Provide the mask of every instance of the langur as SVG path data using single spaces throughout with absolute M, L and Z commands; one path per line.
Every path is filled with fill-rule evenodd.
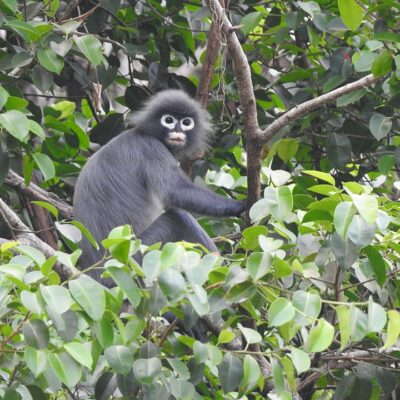
M 213 242 L 190 213 L 212 216 L 239 216 L 245 209 L 245 202 L 235 200 L 218 195 L 209 190 L 194 185 L 185 175 L 179 166 L 179 160 L 205 150 L 212 130 L 209 115 L 199 104 L 184 92 L 177 90 L 166 90 L 153 96 L 134 119 L 135 128 L 124 132 L 113 139 L 91 156 L 78 177 L 74 197 L 74 211 L 76 219 L 83 223 L 92 233 L 98 242 L 106 238 L 113 227 L 127 224 L 131 225 L 136 235 L 147 245 L 185 240 L 189 242 L 201 244 L 211 251 L 218 251 Z M 82 245 L 83 253 L 80 266 L 87 267 L 103 258 L 104 249 L 97 251 L 86 241 Z M 108 285 L 100 276 L 102 272 L 97 270 L 89 273 L 97 280 Z

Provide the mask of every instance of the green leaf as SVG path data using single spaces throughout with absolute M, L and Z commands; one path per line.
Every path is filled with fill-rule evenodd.
M 387 317 L 385 309 L 379 304 L 374 302 L 371 295 L 369 299 L 368 310 L 368 325 L 367 332 L 377 332 L 379 335 L 385 326 L 387 321 Z
M 307 371 L 310 367 L 311 366 L 311 362 L 310 358 L 307 353 L 300 349 L 293 347 L 291 351 L 291 356 L 293 364 L 296 369 L 297 373 L 300 374 Z
M 300 290 L 298 290 L 293 294 L 292 299 L 292 306 L 297 310 L 295 319 L 296 323 L 302 326 L 307 325 L 313 322 L 319 315 L 321 311 L 322 303 L 320 296 L 317 294 L 310 293 Z
M 191 284 L 195 293 L 188 295 L 188 299 L 189 299 L 191 304 L 198 315 L 201 316 L 205 315 L 210 312 L 210 304 L 208 301 L 207 292 L 200 286 L 195 284 Z
M 90 352 L 87 347 L 83 344 L 78 342 L 71 342 L 63 345 L 64 349 L 80 364 L 90 369 L 92 367 L 93 361 L 92 356 Z
M 316 15 L 321 13 L 321 9 L 319 5 L 316 1 L 299 1 L 298 3 L 299 7 L 309 14 L 314 17 Z
M 45 139 L 45 134 L 43 129 L 36 121 L 29 119 L 28 120 L 28 126 L 30 131 L 32 132 L 37 136 L 42 139 Z
M 266 199 L 262 198 L 252 205 L 252 206 L 249 211 L 249 215 L 252 222 L 259 221 L 266 217 L 270 214 L 270 211 L 268 207 L 268 203 Z
M 113 328 L 110 322 L 103 315 L 103 317 L 99 322 L 95 324 L 94 329 L 96 337 L 100 343 L 103 348 L 106 348 L 112 345 L 114 338 L 114 333 Z
M 14 14 L 16 13 L 18 9 L 18 5 L 17 0 L 3 0 L 2 3 L 4 6 Z
M 378 202 L 375 196 L 366 194 L 356 195 L 358 194 L 350 194 L 354 204 L 360 214 L 367 223 L 372 224 L 376 222 L 378 210 Z
M 382 346 L 382 350 L 386 349 L 394 345 L 397 341 L 399 337 L 400 333 L 400 313 L 396 310 L 390 310 L 387 312 L 388 318 L 388 323 L 387 330 L 386 341 L 383 347 Z
M 311 366 L 311 362 L 310 358 L 308 354 L 302 350 L 295 347 L 293 347 L 290 355 L 292 359 L 294 367 L 296 368 L 297 374 L 300 374 L 309 370 Z
M 277 145 L 276 149 L 279 157 L 280 158 L 287 164 L 290 160 L 291 158 L 295 156 L 299 147 L 299 143 L 297 139 L 281 139 Z
M 100 248 L 90 231 L 80 222 L 76 220 L 72 220 L 74 221 L 71 221 L 71 224 L 77 227 L 82 233 L 94 248 L 97 250 Z
M 68 342 L 75 338 L 78 332 L 81 328 L 78 325 L 79 321 L 78 320 L 78 315 L 75 311 L 69 310 L 61 314 L 59 314 L 48 307 L 46 310 L 50 318 L 53 323 L 53 325 L 56 330 L 59 337 L 64 341 Z
M 242 361 L 229 352 L 225 354 L 221 363 L 218 367 L 218 374 L 222 388 L 225 394 L 234 391 L 238 386 L 243 376 L 243 368 Z
M 244 386 L 244 391 L 246 392 L 251 390 L 257 385 L 258 381 L 261 377 L 261 371 L 259 366 L 257 362 L 254 357 L 253 357 L 248 354 L 246 354 L 243 361 L 243 377 L 242 381 L 241 386 Z
M 105 310 L 105 296 L 104 287 L 90 277 L 86 275 L 82 275 L 77 279 L 73 280 L 69 282 L 69 288 L 71 293 L 73 297 L 89 316 L 91 318 L 96 321 L 101 320 Z
M 43 175 L 45 181 L 52 179 L 55 175 L 55 168 L 53 162 L 46 154 L 38 153 L 33 153 L 32 156 L 41 172 Z
M 358 4 L 356 0 L 338 0 L 338 4 L 340 15 L 345 25 L 350 29 L 354 31 L 359 27 L 362 22 L 363 15 L 363 11 L 362 7 Z
M 256 330 L 249 328 L 244 327 L 240 324 L 238 324 L 238 326 L 243 335 L 245 339 L 248 344 L 259 343 L 262 341 L 262 337 Z
M 188 380 L 190 379 L 190 373 L 188 367 L 185 362 L 175 358 L 170 358 L 169 357 L 168 362 L 174 370 L 177 376 L 178 376 L 183 379 Z
M 22 332 L 24 336 L 25 342 L 30 346 L 36 349 L 44 349 L 49 345 L 50 337 L 48 328 L 44 321 L 37 319 L 33 319 L 25 322 L 22 328 Z
M 51 353 L 48 356 L 48 360 L 51 367 L 54 372 L 61 381 L 67 386 L 72 388 L 80 381 L 82 372 L 81 368 L 73 358 L 72 358 L 68 353 L 64 352 L 59 354 Z
M 318 179 L 326 182 L 333 186 L 335 186 L 335 179 L 329 174 L 324 172 L 318 171 L 309 170 L 305 170 L 300 172 L 303 174 L 306 174 L 314 177 Z
M 372 64 L 375 59 L 377 56 L 377 54 L 373 52 L 369 51 L 365 51 L 360 54 L 359 53 L 355 53 L 359 55 L 358 59 L 354 62 L 354 67 L 357 72 L 366 72 L 371 70 Z
M 9 95 L 10 96 L 8 92 L 1 86 L 0 87 L 0 109 L 2 109 L 6 103 L 8 99 Z
M 280 395 L 284 392 L 285 388 L 285 380 L 282 367 L 281 360 L 274 357 L 271 358 L 271 363 L 272 375 L 276 392 Z
M 106 268 L 107 272 L 110 274 L 113 279 L 122 290 L 134 308 L 138 306 L 141 300 L 142 296 L 141 292 L 131 276 L 124 270 L 120 268 L 111 266 Z
M 33 348 L 27 348 L 24 352 L 24 360 L 28 367 L 36 378 L 47 369 L 47 353 L 43 350 L 37 350 Z
M 289 300 L 285 298 L 277 298 L 271 305 L 269 309 L 268 316 L 268 321 L 269 325 L 276 326 L 280 326 L 290 321 L 294 318 L 295 314 L 295 310 L 293 306 Z
M 53 285 L 49 286 L 45 286 L 41 284 L 40 287 L 40 291 L 43 298 L 49 307 L 50 307 L 57 313 L 61 314 L 67 311 L 71 307 L 72 303 L 72 299 L 68 290 L 61 286 Z
M 396 43 L 400 43 L 400 35 L 393 32 L 387 31 L 385 32 L 379 32 L 374 34 L 372 39 L 374 40 L 381 41 L 386 41 Z
M 7 100 L 6 107 L 7 110 L 23 110 L 28 106 L 29 102 L 25 99 L 19 97 L 13 96 L 9 96 Z
M 344 135 L 344 134 L 332 133 L 328 136 L 327 145 L 327 154 L 330 165 L 334 168 L 342 168 L 346 166 L 351 160 L 351 152 L 352 148 L 351 143 L 347 136 Z
M 158 278 L 158 282 L 162 291 L 167 297 L 174 298 L 180 295 L 185 289 L 185 281 L 181 273 L 174 269 L 170 268 L 161 273 Z
M 382 286 L 386 280 L 386 264 L 382 256 L 378 250 L 374 247 L 372 246 L 368 246 L 363 249 L 369 260 L 371 264 L 374 274 L 379 285 Z
M 357 210 L 355 206 L 354 206 L 352 202 L 343 202 L 339 203 L 335 209 L 334 216 L 334 220 L 333 220 L 336 231 L 343 239 L 345 239 L 350 225 Z
M 370 244 L 374 237 L 376 229 L 376 224 L 370 224 L 366 223 L 364 219 L 360 215 L 355 215 L 349 227 L 348 232 L 348 237 L 359 249 L 363 248 L 369 244 Z
M 58 119 L 61 120 L 66 118 L 71 115 L 72 115 L 76 108 L 76 106 L 74 102 L 63 100 L 64 101 L 60 101 L 57 103 L 52 105 L 52 108 L 56 110 L 61 112 L 61 115 L 59 115 Z
M 391 72 L 393 63 L 393 59 L 392 55 L 390 51 L 386 49 L 384 49 L 375 59 L 372 64 L 371 70 L 372 74 L 376 77 L 383 76 Z
M 242 239 L 241 244 L 245 250 L 254 250 L 258 245 L 258 237 L 261 235 L 265 235 L 269 232 L 266 226 L 249 226 L 251 227 L 245 229 L 242 233 Z
M 264 193 L 264 200 L 266 201 L 266 205 L 274 219 L 278 221 L 283 221 L 288 215 L 291 211 L 293 207 L 293 197 L 290 188 L 286 186 L 282 186 L 277 188 L 267 187 Z
M 241 31 L 242 31 L 244 35 L 248 35 L 255 28 L 256 28 L 259 23 L 263 17 L 264 14 L 260 12 L 252 12 L 247 14 L 242 18 L 242 19 L 240 23 L 241 27 Z
M 10 28 L 20 35 L 23 39 L 30 43 L 30 42 L 38 40 L 42 35 L 40 31 L 30 23 L 28 22 L 20 21 L 16 19 L 12 20 L 5 21 L 5 25 L 9 28 Z
M 137 381 L 148 386 L 152 385 L 160 375 L 162 371 L 162 366 L 161 361 L 157 358 L 153 357 L 148 359 L 140 359 L 136 360 L 133 364 L 133 372 L 135 377 Z
M 57 43 L 53 41 L 50 42 L 50 46 L 53 51 L 58 55 L 61 57 L 65 57 L 65 56 L 69 51 L 71 48 L 73 44 L 73 42 L 70 38 L 59 43 Z
M 356 90 L 349 93 L 345 95 L 339 97 L 336 101 L 337 108 L 338 107 L 344 107 L 350 104 L 354 103 L 362 98 L 367 92 L 363 87 L 362 89 Z
M 57 74 L 58 75 L 60 74 L 63 68 L 64 64 L 64 59 L 60 57 L 49 48 L 45 48 L 47 49 L 40 49 L 37 53 L 37 57 L 40 64 L 49 71 Z
M 52 18 L 54 18 L 59 6 L 60 0 L 45 0 L 44 2 L 46 15 L 47 15 Z
M 350 339 L 351 331 L 350 308 L 346 306 L 342 305 L 340 305 L 336 307 L 336 311 L 338 316 L 339 322 L 339 327 L 341 339 L 341 349 L 344 349 L 347 345 Z
M 247 261 L 247 269 L 250 275 L 254 281 L 257 281 L 269 272 L 271 268 L 273 259 L 272 255 L 270 253 L 260 252 L 255 252 L 250 255 Z
M 79 229 L 73 225 L 68 223 L 60 223 L 56 221 L 55 226 L 58 232 L 60 232 L 63 236 L 69 240 L 74 243 L 79 243 L 82 239 L 82 234 L 80 230 Z
M 25 290 L 21 292 L 21 301 L 24 306 L 32 313 L 40 315 L 43 311 L 45 305 L 42 298 L 40 296 L 38 292 L 32 292 Z
M 218 344 L 222 344 L 231 342 L 235 337 L 235 335 L 232 331 L 225 329 L 221 331 L 218 337 Z
M 19 140 L 25 142 L 29 133 L 29 125 L 28 118 L 22 112 L 15 110 L 11 110 L 4 113 L 0 114 L 0 125 L 6 130 L 13 136 Z
M 366 336 L 367 332 L 368 323 L 368 319 L 365 313 L 351 303 L 350 310 L 351 335 L 352 341 L 360 341 Z
M 369 127 L 371 131 L 371 132 L 378 141 L 384 138 L 386 138 L 390 131 L 392 127 L 392 119 L 381 114 L 374 114 L 370 119 L 369 123 Z
M 42 207 L 47 210 L 56 218 L 58 218 L 58 215 L 59 213 L 57 208 L 51 204 L 47 202 L 43 201 L 31 201 L 31 203 L 32 203 L 41 207 Z
M 131 370 L 133 362 L 133 355 L 132 351 L 129 347 L 121 345 L 118 345 L 109 347 L 105 350 L 105 354 L 108 364 L 113 368 L 115 372 L 123 374 L 127 374 Z
M 80 37 L 74 35 L 74 40 L 80 50 L 89 61 L 95 66 L 99 65 L 103 60 L 103 54 L 102 45 L 100 41 L 95 36 L 91 35 L 85 35 Z
M 334 327 L 328 322 L 325 319 L 321 318 L 318 322 L 317 326 L 313 327 L 309 334 L 306 342 L 305 347 L 308 352 L 321 352 L 328 348 L 331 344 L 333 340 L 334 334 Z
M 17 245 L 19 246 L 15 249 L 17 250 L 31 259 L 39 266 L 46 262 L 46 258 L 41 251 L 38 250 L 32 247 L 23 245 Z
M 163 269 L 166 269 L 178 263 L 179 261 L 182 257 L 185 252 L 185 250 L 183 246 L 179 244 L 175 243 L 168 243 L 164 245 L 164 246 L 161 253 L 161 259 L 160 259 L 162 266 Z

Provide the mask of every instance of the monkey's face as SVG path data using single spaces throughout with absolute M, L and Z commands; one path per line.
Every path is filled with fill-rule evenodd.
M 187 116 L 176 116 L 169 114 L 163 114 L 160 119 L 160 123 L 163 128 L 163 137 L 164 141 L 168 147 L 172 150 L 176 149 L 180 149 L 186 146 L 190 140 L 190 135 L 191 131 L 195 128 L 195 121 L 193 117 Z
M 190 157 L 194 154 L 205 151 L 208 146 L 208 138 L 212 131 L 209 114 L 194 100 L 184 92 L 179 90 L 165 90 L 154 95 L 142 109 L 136 113 L 133 120 L 136 127 L 140 132 L 153 136 L 163 143 L 175 157 L 180 160 L 186 157 Z

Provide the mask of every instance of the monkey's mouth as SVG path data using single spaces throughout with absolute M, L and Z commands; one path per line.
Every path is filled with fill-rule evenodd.
M 185 144 L 186 142 L 186 135 L 180 132 L 174 132 L 170 133 L 167 139 L 167 143 L 171 144 L 172 145 L 176 145 L 181 146 Z

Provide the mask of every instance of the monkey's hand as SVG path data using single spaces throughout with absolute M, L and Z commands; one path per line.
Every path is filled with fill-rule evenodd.
M 241 200 L 239 201 L 235 201 L 235 206 L 233 207 L 233 211 L 232 215 L 239 217 L 245 212 L 247 204 L 247 201 L 245 200 Z

